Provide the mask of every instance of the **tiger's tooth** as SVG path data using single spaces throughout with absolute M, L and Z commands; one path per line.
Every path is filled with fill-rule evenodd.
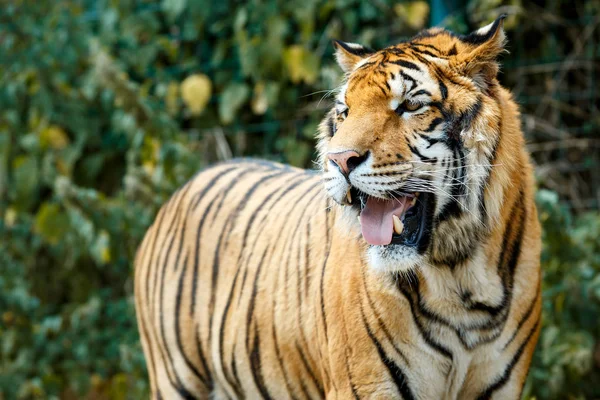
M 415 197 L 414 196 L 411 200 L 411 206 L 414 206 L 416 203 L 417 198 Z
M 394 230 L 396 234 L 401 234 L 404 228 L 404 226 L 402 222 L 399 218 L 398 216 L 394 215 L 391 217 L 393 218 L 393 222 Z
M 357 216 L 357 217 L 359 224 L 363 225 L 362 224 L 361 221 L 360 216 Z
M 346 195 L 346 199 L 348 204 L 352 204 L 352 202 L 351 193 L 349 189 Z

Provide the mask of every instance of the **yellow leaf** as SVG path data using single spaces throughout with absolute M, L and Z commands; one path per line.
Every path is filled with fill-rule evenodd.
M 110 262 L 112 258 L 110 248 L 110 237 L 107 231 L 102 230 L 97 237 L 92 247 L 92 255 L 100 265 L 104 265 Z
M 142 167 L 148 175 L 152 175 L 154 172 L 159 160 L 160 155 L 161 143 L 157 139 L 149 137 L 145 137 L 141 153 L 141 157 Z
M 209 78 L 203 74 L 196 74 L 188 77 L 181 83 L 181 90 L 183 101 L 194 117 L 202 113 L 209 101 L 212 93 L 212 84 Z
M 14 319 L 14 315 L 11 311 L 7 311 L 2 314 L 2 320 L 6 326 L 12 323 Z
M 317 56 L 300 45 L 293 45 L 284 50 L 283 59 L 288 71 L 290 78 L 293 83 L 299 83 L 303 81 L 306 83 L 311 84 L 315 82 L 317 78 L 319 70 L 319 60 Z
M 90 378 L 90 383 L 95 387 L 99 387 L 103 382 L 103 381 L 102 377 L 98 374 L 94 373 Z
M 56 168 L 58 172 L 62 175 L 71 177 L 71 168 L 69 164 L 64 160 L 63 159 L 59 159 L 57 160 L 56 161 Z
M 7 227 L 11 227 L 15 224 L 17 217 L 17 213 L 15 209 L 13 208 L 8 208 L 5 213 L 5 218 L 4 216 L 5 223 Z
M 103 263 L 109 263 L 111 260 L 111 253 L 109 248 L 103 248 L 101 254 L 101 259 Z
M 50 148 L 59 150 L 64 148 L 69 145 L 69 139 L 65 131 L 60 127 L 55 125 L 51 125 L 40 132 L 40 145 L 44 148 Z
M 394 10 L 398 16 L 402 18 L 404 22 L 414 29 L 420 29 L 424 28 L 426 23 L 429 16 L 429 4 L 425 1 L 413 1 L 406 3 L 399 3 L 394 6 Z
M 166 92 L 165 99 L 167 110 L 170 115 L 176 115 L 179 110 L 178 95 L 179 97 L 179 84 L 173 81 L 169 83 Z
M 267 111 L 268 107 L 268 100 L 264 82 L 258 82 L 255 86 L 251 103 L 252 111 L 257 115 L 262 115 Z

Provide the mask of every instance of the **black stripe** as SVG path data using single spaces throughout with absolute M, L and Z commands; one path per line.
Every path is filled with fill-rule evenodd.
M 444 82 L 440 79 L 439 82 L 439 87 L 441 95 L 442 101 L 446 100 L 448 96 L 448 89 Z
M 508 225 L 504 231 L 499 263 L 496 269 L 502 278 L 503 292 L 502 298 L 498 306 L 490 307 L 481 303 L 475 304 L 477 310 L 487 312 L 497 319 L 491 321 L 483 328 L 488 330 L 503 327 L 508 317 L 509 311 L 508 307 L 511 303 L 512 299 L 512 289 L 514 281 L 514 275 L 515 271 L 521 251 L 522 239 L 524 234 L 527 211 L 523 206 L 524 196 L 524 192 L 522 188 L 519 191 L 519 196 L 512 206 L 508 219 Z M 510 238 L 514 236 L 514 240 L 510 243 Z M 478 344 L 484 342 L 482 339 Z M 516 233 L 514 229 L 518 229 Z
M 307 399 L 311 399 L 312 397 L 308 391 L 308 389 L 302 380 L 299 381 L 300 385 L 300 386 L 305 398 Z
M 254 242 L 253 246 L 246 257 L 247 263 L 251 259 L 254 253 L 254 249 L 258 243 L 258 236 Z M 289 192 L 291 188 L 283 191 L 280 194 L 272 203 L 273 206 L 277 204 L 282 198 L 285 194 Z M 250 228 L 251 227 L 247 226 L 243 238 L 243 246 L 244 248 L 246 243 Z M 245 285 L 248 270 L 245 268 L 241 286 L 243 288 Z M 264 226 L 267 220 L 268 219 L 263 219 L 258 229 L 260 231 Z M 242 254 L 241 252 L 238 258 L 237 264 L 240 265 Z M 241 296 L 239 296 L 237 305 L 239 306 L 240 302 Z
M 199 257 L 201 232 L 207 218 L 213 206 L 216 202 L 216 199 L 213 199 L 205 210 L 201 218 L 201 221 L 197 229 L 194 262 L 193 280 L 192 289 L 192 299 L 190 307 L 190 314 L 194 313 L 195 309 L 198 277 Z M 255 169 L 249 168 L 244 170 L 227 182 L 227 187 L 231 188 L 241 179 L 248 174 L 255 171 Z M 211 226 L 214 221 L 218 210 L 221 208 L 228 193 L 225 191 L 221 191 L 216 197 L 220 200 L 217 204 L 217 209 L 213 215 Z M 230 217 L 223 226 L 224 228 L 219 239 L 219 241 L 216 252 L 218 251 L 221 243 L 222 235 L 227 229 L 228 223 L 231 217 L 231 213 Z M 210 182 L 199 194 L 198 199 L 202 198 L 213 182 Z M 211 283 L 214 283 L 214 275 L 211 279 Z M 214 274 L 215 264 L 213 262 L 213 274 Z M 209 326 L 213 325 L 211 319 Z M 213 330 L 209 330 L 209 340 L 210 338 L 210 332 Z M 282 172 L 278 172 L 277 174 L 284 173 Z M 212 311 L 210 315 L 212 318 Z M 227 170 L 228 172 L 232 170 Z
M 466 112 L 461 115 L 461 121 L 462 129 L 466 129 L 470 128 L 473 122 L 477 117 L 480 113 L 482 108 L 482 101 L 481 97 L 478 97 L 473 105 L 469 107 L 469 108 Z
M 300 333 L 300 338 L 305 348 L 308 348 L 308 342 L 304 333 L 301 308 L 301 281 L 302 283 L 300 266 L 301 262 L 300 257 L 300 251 L 301 243 L 299 243 L 296 264 L 297 265 L 296 274 L 297 283 L 296 287 L 297 297 L 296 295 L 297 307 L 298 329 Z M 322 387 L 308 363 L 303 353 L 296 342 L 295 345 L 297 351 L 303 363 L 303 365 L 311 377 L 313 383 L 319 392 L 320 397 L 324 397 L 324 391 Z M 294 233 L 293 239 L 295 238 L 297 233 L 301 232 L 302 224 L 308 222 L 304 220 L 304 216 L 315 198 L 322 193 L 319 189 L 312 197 L 308 198 L 307 202 L 300 215 Z M 298 197 L 303 199 L 318 185 L 312 185 L 304 194 Z M 305 254 L 307 258 L 308 256 L 306 253 L 310 245 L 307 237 L 307 241 L 305 244 Z M 309 275 L 306 272 L 308 268 L 308 259 L 306 259 L 304 266 L 305 275 Z M 289 257 L 287 263 L 289 266 Z
M 325 232 L 326 236 L 325 245 L 327 249 L 325 253 L 322 268 L 320 286 L 320 296 L 321 314 L 324 326 L 325 342 L 328 342 L 327 318 L 326 316 L 324 298 L 324 287 L 325 271 L 331 248 L 330 231 L 329 208 L 326 209 L 325 228 Z
M 183 266 L 178 282 L 175 311 L 175 321 L 176 341 L 177 347 L 182 356 L 187 367 L 192 370 L 193 373 L 201 382 L 208 390 L 210 385 L 206 377 L 201 374 L 188 357 L 183 346 L 181 335 L 182 328 L 180 325 L 181 305 L 182 301 L 183 284 L 188 265 L 188 255 L 186 255 L 184 259 Z
M 190 291 L 191 295 L 191 299 L 189 311 L 189 315 L 192 316 L 194 315 L 195 311 L 197 288 L 199 282 L 198 275 L 200 260 L 200 254 L 201 234 L 203 227 L 212 208 L 216 203 L 216 199 L 222 198 L 226 195 L 224 192 L 220 192 L 214 200 L 210 202 L 208 206 L 205 210 L 200 220 L 200 223 L 197 228 L 195 239 L 194 256 L 194 260 L 192 278 L 192 285 Z
M 310 263 L 310 235 L 311 229 L 310 218 L 306 223 L 306 237 L 305 256 L 305 260 L 304 269 L 305 273 L 304 282 L 304 292 L 305 296 L 308 296 L 308 289 L 310 286 L 310 279 L 311 275 L 308 272 L 309 267 Z
M 156 243 L 166 211 L 164 208 L 159 211 L 158 221 L 153 224 L 154 235 L 150 249 L 150 259 L 146 265 L 147 273 L 145 277 L 145 292 L 146 304 L 153 303 L 150 297 L 150 280 L 152 261 L 152 257 L 154 253 Z M 142 325 L 143 336 L 150 342 L 151 340 L 146 322 L 146 318 L 150 318 L 147 312 L 142 313 L 141 308 L 138 308 L 138 313 L 140 313 Z M 149 366 L 151 370 L 151 376 L 156 377 L 156 364 L 154 358 L 154 354 L 152 350 L 152 345 L 149 342 L 147 348 L 149 355 Z
M 369 337 L 375 346 L 382 362 L 384 364 L 392 378 L 399 392 L 404 400 L 414 400 L 415 398 L 410 387 L 407 377 L 398 364 L 397 364 L 388 356 L 380 343 L 371 330 L 366 318 L 361 303 L 360 307 L 363 323 Z
M 164 295 L 165 279 L 168 262 L 177 234 L 171 234 L 171 229 L 166 235 L 171 237 L 164 259 L 161 274 L 161 281 L 158 300 L 159 302 L 160 332 L 162 339 L 162 346 L 159 346 L 161 352 L 165 351 L 168 364 L 164 366 L 168 376 L 169 382 L 173 387 L 184 399 L 189 400 L 197 398 L 185 388 L 175 368 L 174 368 L 173 358 L 166 339 L 165 330 L 165 323 L 164 319 L 165 315 L 163 308 L 164 304 Z M 176 214 L 172 221 L 173 223 L 172 228 L 179 224 L 181 214 L 181 202 L 189 190 L 192 185 L 188 185 L 182 192 L 176 207 Z M 174 380 L 170 375 L 168 365 L 169 365 L 173 366 L 173 370 Z
M 172 207 L 177 209 L 175 217 L 170 219 L 170 223 L 167 229 L 166 236 L 167 237 L 171 236 L 176 224 L 175 221 L 178 216 L 179 210 L 179 206 L 183 196 L 180 188 L 177 191 L 166 204 L 166 205 L 162 207 L 166 207 L 165 214 L 169 213 Z M 157 256 L 154 264 L 155 264 L 153 284 L 151 301 L 152 307 L 151 314 L 155 315 L 156 308 L 155 303 L 159 274 L 161 261 L 160 261 L 163 256 L 167 246 L 161 246 Z M 187 185 L 185 190 L 189 190 L 191 185 Z M 157 236 L 159 233 L 157 231 Z
M 224 238 L 231 232 L 231 227 L 245 207 L 249 204 L 249 200 L 255 191 L 259 189 L 264 182 L 268 180 L 282 175 L 288 172 L 284 170 L 281 170 L 264 176 L 257 180 L 240 198 L 243 199 L 229 215 L 223 226 L 216 245 L 214 253 L 210 280 L 211 284 L 210 291 L 210 297 L 208 307 L 209 320 L 208 325 L 209 329 L 207 342 L 210 343 L 211 341 L 213 329 L 214 308 L 216 296 L 216 292 L 218 283 L 218 270 L 220 262 L 220 253 Z M 244 174 L 244 173 L 240 173 L 230 184 L 230 190 Z M 237 393 L 238 389 L 225 373 L 224 375 L 228 382 L 234 389 Z M 227 197 L 223 196 L 221 202 Z
M 378 85 L 377 86 L 381 91 L 383 95 L 383 96 L 387 96 L 388 94 L 385 89 L 386 88 L 381 87 L 383 86 Z M 387 85 L 387 82 L 386 83 Z
M 366 56 L 375 52 L 376 51 L 365 46 L 357 45 L 359 47 L 353 47 L 344 42 L 337 40 L 334 39 L 333 42 L 341 47 L 346 51 L 354 55 L 361 56 Z
M 211 209 L 215 202 L 210 202 L 208 206 L 205 210 L 200 220 L 200 223 L 197 229 L 194 253 L 194 262 L 192 278 L 191 297 L 190 309 L 189 314 L 193 315 L 195 311 L 197 287 L 198 283 L 198 274 L 200 259 L 199 261 L 200 245 L 200 239 L 203 226 Z M 194 210 L 210 189 L 212 189 L 217 181 L 223 178 L 231 172 L 239 169 L 237 166 L 233 166 L 219 173 L 208 182 L 207 182 L 202 190 L 194 195 L 195 201 L 193 202 Z
M 436 55 L 426 50 L 419 50 L 419 53 L 423 55 L 427 55 L 432 57 L 441 59 L 445 59 L 446 57 L 440 55 Z
M 486 166 L 486 174 L 484 182 L 481 186 L 479 197 L 480 201 L 480 213 L 482 217 L 487 219 L 487 209 L 485 199 L 485 189 L 490 186 L 489 183 L 492 173 L 492 167 L 495 163 L 498 149 L 500 141 L 500 133 L 502 130 L 502 121 L 499 121 L 499 128 L 493 146 L 491 153 L 489 157 L 490 161 L 490 165 Z
M 296 180 L 292 184 L 285 188 L 271 192 L 253 212 L 246 226 L 246 228 L 240 248 L 240 253 L 236 264 L 238 267 L 234 276 L 233 280 L 222 316 L 219 332 L 219 348 L 220 358 L 222 361 L 222 365 L 225 365 L 224 360 L 223 349 L 225 326 L 227 322 L 228 312 L 232 302 L 235 287 L 238 280 L 241 269 L 241 259 L 244 253 L 246 246 L 248 235 L 251 228 L 254 227 L 253 222 L 263 208 L 268 204 L 270 200 L 276 193 L 280 192 L 280 196 L 274 200 L 273 205 L 285 194 L 300 184 L 306 181 L 305 175 L 300 175 L 301 179 L 300 181 Z M 237 397 L 243 397 L 241 391 L 237 386 L 241 386 L 235 377 L 235 373 L 233 379 L 236 384 L 230 384 L 235 389 Z M 232 370 L 235 368 L 235 362 L 232 358 L 231 366 Z M 248 258 L 250 260 L 252 256 L 252 251 L 248 257 Z M 226 379 L 229 380 L 225 371 L 224 371 Z M 240 287 L 243 288 L 245 279 Z
M 273 306 L 273 309 L 271 325 L 271 335 L 275 350 L 275 354 L 280 368 L 283 374 L 284 381 L 288 394 L 295 400 L 289 379 L 289 377 L 285 368 L 283 360 L 280 349 L 278 343 L 278 339 L 276 331 L 275 323 L 276 319 L 274 313 L 275 315 L 275 306 Z M 276 281 L 276 287 L 278 286 Z
M 530 304 L 526 311 L 523 315 L 519 321 L 517 326 L 510 338 L 503 347 L 503 350 L 507 348 L 514 340 L 522 327 L 529 318 L 535 307 L 538 301 L 538 295 L 540 287 L 540 280 L 538 280 L 537 288 L 535 292 L 536 294 Z
M 372 66 L 376 64 L 375 62 L 365 62 L 361 64 L 360 67 L 358 67 L 356 71 L 364 69 L 370 66 Z
M 408 93 L 409 93 L 417 87 L 417 83 L 415 78 L 414 78 L 402 71 L 400 71 L 399 74 L 405 81 L 407 81 L 411 82 L 411 86 L 407 92 Z
M 391 61 L 391 63 L 401 66 L 408 69 L 419 71 L 421 71 L 421 69 L 415 64 L 409 61 L 403 60 L 393 60 L 395 61 Z
M 329 134 L 329 136 L 333 137 L 335 133 L 335 124 L 334 117 L 332 116 L 327 119 L 327 127 Z
M 499 377 L 481 394 L 477 398 L 477 400 L 489 400 L 495 392 L 502 388 L 506 384 L 510 378 L 513 370 L 516 365 L 519 361 L 527 345 L 538 329 L 539 323 L 538 319 L 531 329 L 526 338 L 516 351 L 511 360 L 500 377 Z
M 277 300 L 282 300 L 276 296 L 273 296 L 271 332 L 275 350 L 276 356 L 283 374 L 286 387 L 293 399 L 295 398 L 292 391 L 291 386 L 281 353 L 276 328 L 276 323 L 277 319 L 275 313 Z M 286 239 L 286 243 L 284 243 L 282 249 L 288 248 L 281 255 L 279 266 L 282 265 L 284 269 L 284 281 L 283 285 L 286 300 L 288 291 L 286 290 L 289 286 L 288 275 L 292 251 L 292 246 L 295 245 L 294 240 L 300 229 L 296 229 L 292 231 L 289 231 Z M 305 196 L 312 190 L 319 185 L 320 187 L 320 182 L 316 181 L 310 187 L 301 194 L 295 194 L 295 197 L 293 205 L 285 207 L 286 211 L 289 215 L 293 215 L 297 205 L 306 198 Z M 278 273 L 276 279 L 275 288 L 279 288 L 279 281 L 280 273 Z M 287 259 L 285 263 L 281 263 L 283 257 L 287 252 Z M 306 206 L 299 217 L 300 222 L 306 210 Z M 289 232 L 293 232 L 291 236 L 290 236 Z M 298 304 L 298 310 L 300 305 Z
M 419 150 L 415 147 L 410 144 L 407 144 L 412 153 L 418 156 L 423 162 L 428 163 L 433 163 L 437 162 L 437 158 L 432 158 L 425 156 L 419 152 Z
M 430 67 L 430 69 L 439 70 L 436 65 L 437 64 L 433 63 L 429 60 L 422 56 L 418 53 L 417 52 L 413 52 L 412 54 L 413 58 L 414 58 L 426 66 Z
M 210 280 L 211 284 L 211 295 L 209 303 L 209 326 L 212 326 L 213 311 L 214 307 L 216 293 L 215 290 L 218 282 L 218 272 L 220 251 L 225 235 L 231 232 L 229 228 L 234 221 L 236 221 L 240 213 L 249 203 L 250 198 L 261 186 L 264 182 L 282 175 L 286 173 L 286 171 L 279 171 L 268 175 L 263 176 L 255 182 L 252 185 L 245 193 L 237 197 L 243 199 L 243 201 L 239 203 L 233 212 L 231 212 L 223 226 L 223 228 L 220 234 L 214 254 Z M 209 343 L 210 340 L 212 329 L 209 332 Z
M 431 148 L 434 145 L 440 142 L 442 142 L 442 140 L 440 139 L 428 137 L 428 136 L 421 133 L 419 133 L 419 136 L 428 143 L 427 149 Z
M 442 118 L 438 117 L 431 121 L 430 125 L 422 132 L 429 133 L 431 132 L 441 123 L 445 121 Z
M 317 378 L 314 372 L 304 354 L 304 352 L 296 342 L 295 346 L 304 367 L 310 377 L 311 381 L 317 390 L 320 398 L 325 398 L 324 389 L 320 382 Z
M 431 96 L 431 93 L 428 91 L 424 89 L 422 89 L 412 94 L 413 97 L 415 97 L 419 95 L 427 95 Z
M 260 344 L 259 333 L 258 329 L 255 324 L 254 333 L 254 339 L 252 349 L 250 353 L 250 358 L 251 370 L 253 377 L 254 381 L 257 386 L 263 399 L 272 399 L 272 398 L 266 386 L 262 372 L 262 367 L 260 351 Z
M 441 53 L 441 51 L 435 46 L 428 44 L 415 42 L 411 42 L 411 47 L 425 47 L 433 50 L 439 52 L 437 53 Z
M 346 348 L 345 355 L 345 363 L 346 371 L 348 375 L 348 380 L 353 396 L 354 400 L 360 400 L 357 390 L 353 381 L 353 380 L 348 361 L 348 351 Z
M 408 358 L 404 354 L 396 345 L 392 336 L 387 327 L 385 323 L 381 318 L 381 316 L 375 307 L 367 287 L 364 268 L 362 271 L 362 277 L 363 287 L 365 291 L 365 296 L 367 300 L 369 306 L 379 326 L 383 332 L 387 339 L 394 348 L 396 352 L 402 359 L 405 364 L 410 367 L 410 362 Z
M 435 217 L 438 224 L 446 221 L 452 218 L 456 218 L 462 215 L 463 211 L 458 201 L 459 197 L 464 190 L 464 186 L 465 172 L 464 174 L 465 165 L 460 153 L 455 149 L 453 164 L 453 169 L 451 173 L 453 180 L 451 191 L 452 197 L 443 207 L 439 214 Z M 455 264 L 465 260 L 456 260 Z
M 487 33 L 483 35 L 476 32 L 471 33 L 467 35 L 456 35 L 462 41 L 474 45 L 479 45 L 484 43 L 492 38 L 498 29 L 503 20 L 507 17 L 507 14 L 503 14 L 495 20 L 492 26 Z
M 396 286 L 407 300 L 410 307 L 413 320 L 425 341 L 430 347 L 451 360 L 453 359 L 453 355 L 450 350 L 434 340 L 430 333 L 430 330 L 425 328 L 422 323 L 418 314 L 424 314 L 425 317 L 443 325 L 447 325 L 444 320 L 439 320 L 436 315 L 429 313 L 428 310 L 422 308 L 419 293 L 419 279 L 415 272 L 409 272 L 404 275 L 397 274 L 395 278 Z M 418 295 L 417 300 L 412 296 L 416 293 Z
M 256 295 L 258 290 L 258 281 L 261 270 L 266 256 L 268 252 L 272 250 L 272 248 L 266 247 L 259 261 L 252 285 L 252 291 L 250 296 L 248 308 L 246 318 L 246 347 L 247 351 L 250 351 L 250 328 L 252 325 L 252 321 L 256 299 Z
M 202 348 L 202 344 L 200 338 L 200 330 L 198 325 L 196 323 L 195 328 L 195 338 L 196 346 L 200 361 L 204 370 L 207 374 L 210 385 L 209 389 L 212 390 L 213 386 L 212 374 L 208 366 L 208 364 Z
M 178 190 L 169 202 L 167 211 L 172 207 L 176 209 L 175 214 L 171 221 L 167 230 L 166 236 L 171 238 L 168 246 L 163 246 L 157 257 L 156 262 L 155 278 L 152 293 L 152 316 L 158 315 L 161 338 L 157 338 L 160 356 L 165 359 L 165 364 L 173 365 L 171 354 L 165 339 L 164 330 L 163 296 L 164 290 L 164 280 L 166 272 L 168 259 L 174 244 L 176 234 L 173 233 L 181 215 L 181 202 L 189 190 L 192 185 L 187 185 L 183 188 Z M 170 383 L 176 390 L 181 382 L 175 372 L 174 379 L 171 375 L 169 367 L 165 368 Z M 158 300 L 159 307 L 158 314 L 156 312 L 155 305 Z M 161 258 L 163 258 L 162 267 L 160 267 L 161 263 Z M 161 283 L 159 285 L 159 275 Z M 164 253 L 164 258 L 162 256 Z

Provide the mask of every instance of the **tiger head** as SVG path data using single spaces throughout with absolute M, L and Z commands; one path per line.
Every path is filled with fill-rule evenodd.
M 390 271 L 406 271 L 423 264 L 448 264 L 459 263 L 468 257 L 499 213 L 500 205 L 492 201 L 490 178 L 496 150 L 500 137 L 503 97 L 508 95 L 495 78 L 498 72 L 497 56 L 503 51 L 505 39 L 502 24 L 504 16 L 469 35 L 458 35 L 440 28 L 425 30 L 410 40 L 376 52 L 356 44 L 335 42 L 337 61 L 346 74 L 344 82 L 337 94 L 334 106 L 320 125 L 318 144 L 325 188 L 329 196 L 344 208 L 345 219 L 356 226 L 360 225 L 370 264 L 375 269 Z

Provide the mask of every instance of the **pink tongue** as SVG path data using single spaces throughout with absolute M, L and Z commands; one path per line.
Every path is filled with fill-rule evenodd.
M 392 215 L 401 216 L 407 204 L 407 197 L 403 197 L 397 200 L 386 200 L 369 197 L 365 206 L 360 215 L 363 237 L 370 245 L 386 245 L 391 243 L 393 232 L 393 224 Z

